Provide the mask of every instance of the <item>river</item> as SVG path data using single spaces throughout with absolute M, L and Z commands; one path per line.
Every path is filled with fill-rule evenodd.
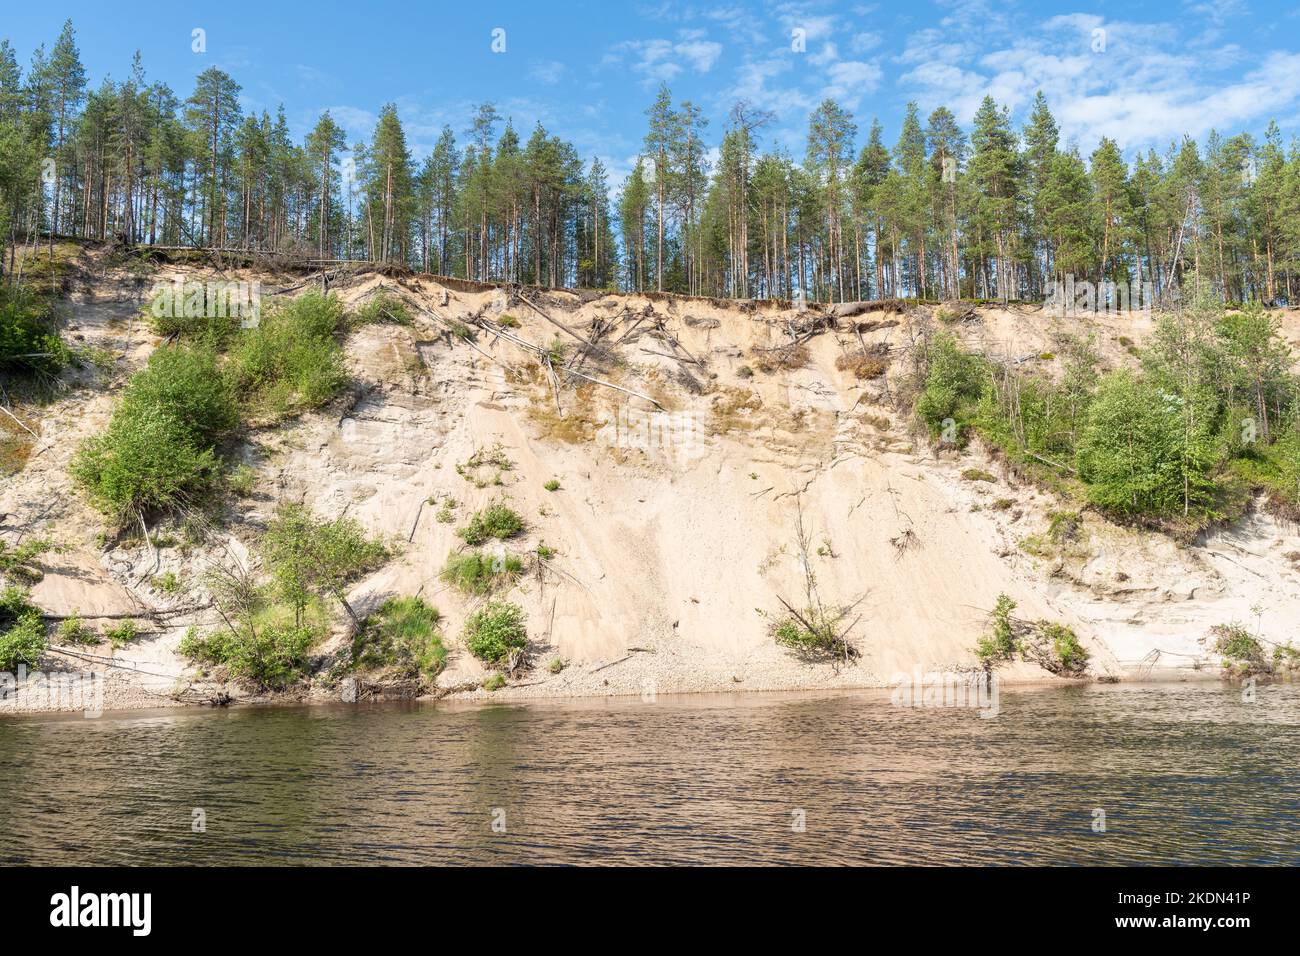
M 1300 863 L 1300 684 L 1260 684 L 1250 701 L 1239 686 L 1207 682 L 1003 689 L 994 718 L 970 710 L 897 707 L 888 692 L 720 695 L 492 704 L 411 704 L 113 713 L 92 720 L 77 716 L 0 718 L 0 864 L 327 864 L 700 863 L 967 864 Z

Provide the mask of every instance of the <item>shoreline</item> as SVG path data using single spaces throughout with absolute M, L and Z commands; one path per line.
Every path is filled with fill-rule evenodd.
M 405 695 L 377 689 L 354 701 L 322 688 L 296 695 L 290 693 L 233 697 L 222 703 L 175 700 L 165 704 L 144 705 L 140 696 L 117 695 L 104 701 L 100 711 L 91 713 L 82 707 L 19 708 L 0 698 L 0 721 L 12 718 L 98 719 L 105 716 L 153 715 L 210 711 L 283 710 L 298 708 L 356 708 L 408 704 L 474 707 L 486 704 L 536 704 L 613 702 L 654 704 L 660 701 L 703 700 L 707 698 L 750 700 L 773 695 L 791 697 L 874 693 L 888 696 L 901 686 L 894 682 L 862 682 L 808 683 L 791 686 L 748 686 L 725 685 L 659 689 L 650 694 L 623 687 L 594 690 L 576 690 L 571 693 L 535 691 L 527 685 L 509 686 L 490 692 L 482 688 L 438 694 Z M 1094 685 L 1110 687 L 1157 686 L 1226 682 L 1223 674 L 1189 668 L 1172 668 L 1107 681 L 1089 677 L 1066 679 L 1037 676 L 1011 677 L 997 676 L 997 691 L 1051 690 Z M 1288 682 L 1283 676 L 1268 676 L 1261 683 Z M 952 676 L 953 672 L 929 670 L 920 673 Z M 924 706 L 915 709 L 943 709 Z

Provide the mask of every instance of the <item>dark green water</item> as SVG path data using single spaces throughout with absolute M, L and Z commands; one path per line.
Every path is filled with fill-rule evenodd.
M 139 713 L 98 718 L 0 719 L 0 862 L 53 864 L 362 863 L 744 863 L 965 864 L 1300 863 L 1300 686 L 1260 685 L 1254 703 L 1244 703 L 1239 689 L 1212 683 L 1002 691 L 1000 716 L 987 720 L 968 710 L 920 710 L 892 707 L 887 692 L 808 696 L 742 695 L 478 706 L 418 705 Z M 206 832 L 192 832 L 194 809 L 206 814 Z M 1098 808 L 1105 811 L 1105 833 L 1093 832 Z M 793 827 L 796 809 L 806 814 L 803 833 Z

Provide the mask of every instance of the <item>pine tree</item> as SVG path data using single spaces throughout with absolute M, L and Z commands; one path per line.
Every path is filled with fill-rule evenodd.
M 306 141 L 306 152 L 319 184 L 319 202 L 316 231 L 318 256 L 323 259 L 331 257 L 330 224 L 334 214 L 334 198 L 331 191 L 334 159 L 346 148 L 346 139 L 343 129 L 336 124 L 327 110 L 321 116 Z

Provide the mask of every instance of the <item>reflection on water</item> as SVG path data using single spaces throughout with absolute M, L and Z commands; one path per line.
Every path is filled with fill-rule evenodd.
M 983 719 L 974 711 L 893 708 L 886 692 L 802 696 L 742 695 L 495 705 L 396 705 L 109 715 L 99 719 L 0 719 L 0 863 L 512 863 L 516 862 L 981 864 L 1298 863 L 1300 685 L 1263 685 L 1249 704 L 1236 688 L 1210 684 L 1002 690 L 1000 717 Z M 206 832 L 192 832 L 193 810 L 205 811 Z M 1094 832 L 1097 808 L 1105 811 L 1105 833 Z

